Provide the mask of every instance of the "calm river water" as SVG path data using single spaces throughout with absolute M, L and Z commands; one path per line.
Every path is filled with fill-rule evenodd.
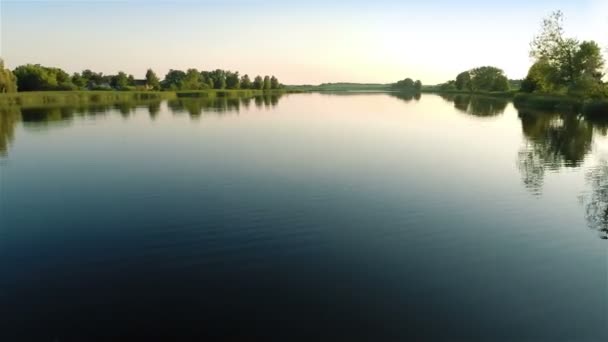
M 242 341 L 280 339 L 343 341 L 467 340 L 604 341 L 608 338 L 608 124 L 587 121 L 572 114 L 518 111 L 505 100 L 474 97 L 425 95 L 415 98 L 380 93 L 376 94 L 301 94 L 207 101 L 190 99 L 88 108 L 0 109 L 0 341 L 84 341 L 173 337 L 175 341 L 222 337 Z

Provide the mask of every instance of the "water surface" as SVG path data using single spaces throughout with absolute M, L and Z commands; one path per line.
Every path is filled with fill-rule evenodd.
M 474 97 L 424 95 L 417 98 L 395 94 L 298 94 L 289 96 L 207 100 L 190 99 L 81 108 L 14 108 L 0 110 L 0 340 L 15 341 L 64 341 L 175 336 L 177 341 L 211 336 L 246 340 L 273 339 L 346 340 L 475 340 L 600 341 L 608 339 L 608 179 L 608 143 L 605 125 L 570 114 L 518 111 L 505 100 Z

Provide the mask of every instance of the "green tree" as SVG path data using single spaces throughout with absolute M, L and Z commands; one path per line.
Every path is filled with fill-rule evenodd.
M 264 90 L 268 90 L 271 89 L 271 85 L 270 78 L 269 76 L 265 76 L 263 82 L 263 88 Z
M 17 91 L 17 82 L 16 78 L 13 73 L 9 69 L 5 69 L 4 62 L 1 58 L 0 61 L 0 93 L 11 93 Z
M 88 69 L 85 69 L 81 74 L 81 75 L 86 81 L 86 87 L 93 89 L 94 88 L 100 86 L 105 82 L 104 77 L 102 73 L 96 73 Z
M 81 89 L 86 88 L 87 84 L 87 79 L 86 79 L 79 73 L 74 73 L 71 78 L 71 82 L 78 88 Z
M 180 85 L 177 89 L 182 90 L 198 90 L 202 89 L 202 84 L 201 75 L 197 69 L 188 69 Z
M 110 82 L 111 87 L 117 90 L 124 90 L 128 89 L 129 83 L 129 78 L 126 73 L 125 73 L 121 71 L 116 75 L 112 76 Z
M 70 75 L 66 72 L 61 69 L 57 68 L 46 68 L 49 70 L 50 74 L 54 76 L 57 81 L 58 86 L 54 89 L 57 90 L 75 90 L 78 88 L 72 83 L 72 79 Z
M 561 11 L 556 11 L 543 20 L 541 31 L 538 35 L 534 37 L 531 43 L 531 47 L 530 56 L 534 58 L 538 61 L 542 60 L 557 72 L 554 88 L 561 86 L 566 87 L 572 84 L 577 77 L 577 71 L 574 62 L 575 56 L 579 47 L 579 42 L 575 39 L 565 37 L 563 28 L 564 16 Z
M 580 43 L 579 47 L 573 58 L 573 63 L 576 77 L 570 88 L 570 92 L 575 93 L 580 93 L 578 95 L 595 97 L 603 95 L 603 86 L 602 82 L 604 61 L 600 48 L 596 42 L 592 41 L 585 41 Z
M 252 83 L 248 75 L 246 74 L 242 76 L 240 82 L 242 90 L 243 89 L 251 89 L 252 87 Z
M 264 89 L 264 81 L 262 77 L 258 75 L 258 76 L 255 77 L 253 84 L 253 89 L 260 90 Z
M 161 83 L 162 88 L 166 90 L 180 90 L 182 86 L 183 81 L 186 76 L 186 73 L 180 70 L 175 70 L 171 69 L 165 76 L 164 80 Z
M 422 88 L 422 84 L 420 80 L 416 80 L 414 84 L 414 89 L 418 92 L 420 92 Z
M 456 78 L 455 85 L 458 90 L 467 91 L 472 91 L 471 76 L 469 71 L 467 71 L 460 73 Z
M 150 88 L 154 90 L 159 90 L 160 88 L 160 80 L 152 69 L 148 69 L 145 76 L 146 81 L 146 85 Z
M 521 90 L 529 93 L 533 92 L 548 93 L 556 91 L 559 86 L 559 72 L 555 67 L 551 65 L 544 59 L 541 59 L 532 65 L 528 72 L 527 76 L 522 83 Z
M 240 87 L 240 79 L 239 74 L 240 73 L 236 72 L 227 71 L 226 74 L 226 88 L 229 89 L 239 89 Z
M 219 69 L 212 71 L 208 74 L 213 82 L 213 88 L 216 89 L 225 89 L 226 87 L 226 73 L 224 70 Z
M 135 79 L 134 75 L 130 74 L 128 76 L 128 86 L 133 87 L 135 86 Z
M 486 66 L 477 68 L 470 70 L 469 72 L 471 76 L 471 87 L 472 91 L 505 91 L 509 90 L 509 83 L 507 78 L 504 74 L 504 71 L 498 68 L 489 66 Z
M 270 80 L 271 88 L 272 89 L 278 89 L 280 88 L 280 84 L 278 80 L 275 76 L 272 76 Z
M 201 80 L 205 87 L 205 88 L 209 88 L 213 89 L 214 88 L 214 84 L 213 80 L 211 76 L 211 72 L 206 71 L 202 71 L 201 74 Z

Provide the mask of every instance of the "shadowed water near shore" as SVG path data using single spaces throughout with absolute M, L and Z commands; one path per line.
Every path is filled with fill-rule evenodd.
M 4 319 L 0 323 L 0 339 L 62 341 L 163 338 L 202 339 L 210 337 L 249 340 L 279 339 L 338 340 L 605 340 L 607 318 L 608 150 L 607 125 L 568 113 L 516 110 L 508 100 L 474 96 L 389 93 L 271 95 L 243 98 L 179 98 L 82 107 L 0 108 L 0 166 L 1 192 L 0 296 Z

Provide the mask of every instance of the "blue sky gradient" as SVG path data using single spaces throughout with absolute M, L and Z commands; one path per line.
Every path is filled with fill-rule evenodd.
M 494 65 L 504 69 L 510 78 L 524 77 L 531 62 L 528 56 L 529 42 L 539 29 L 542 18 L 554 10 L 561 9 L 566 15 L 566 33 L 582 40 L 595 39 L 603 46 L 608 45 L 608 6 L 599 1 L 526 1 L 518 0 L 496 3 L 474 0 L 454 1 L 311 1 L 292 3 L 271 0 L 209 1 L 148 1 L 138 0 L 116 1 L 18 1 L 0 0 L 0 53 L 9 67 L 30 63 L 58 66 L 70 72 L 89 68 L 107 73 L 114 73 L 121 70 L 141 78 L 149 66 L 163 76 L 170 68 L 228 69 L 250 74 L 274 74 L 286 84 L 314 84 L 333 81 L 374 82 L 392 82 L 407 76 L 420 79 L 426 84 L 438 83 L 455 77 L 458 72 L 480 65 Z

